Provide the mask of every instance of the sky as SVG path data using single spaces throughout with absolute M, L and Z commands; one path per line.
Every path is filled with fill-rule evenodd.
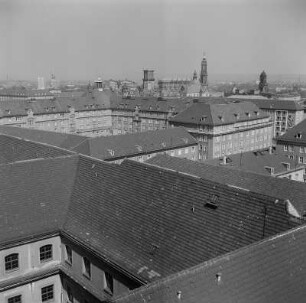
M 264 69 L 268 74 L 306 74 L 306 0 L 301 0 L 0 0 L 0 79 L 33 80 L 40 76 L 49 79 L 52 71 L 59 80 L 95 80 L 99 75 L 103 79 L 131 79 L 141 83 L 144 68 L 154 69 L 156 78 L 191 77 L 194 70 L 199 70 L 204 51 L 208 62 L 208 74 L 258 74 Z

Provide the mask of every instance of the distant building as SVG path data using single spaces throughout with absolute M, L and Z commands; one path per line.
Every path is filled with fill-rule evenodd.
M 259 174 L 268 175 L 279 178 L 286 178 L 297 181 L 304 182 L 305 166 L 292 159 L 292 160 L 287 157 L 284 154 L 274 151 L 271 146 L 269 149 L 264 150 L 260 150 L 227 156 L 222 157 L 218 159 L 208 160 L 207 163 L 214 165 L 220 165 L 229 168 L 253 172 Z
M 285 155 L 290 159 L 294 160 L 298 164 L 306 164 L 306 120 L 303 121 L 296 125 L 285 133 L 285 134 L 281 136 L 276 139 L 276 149 L 278 153 Z
M 98 89 L 100 91 L 104 90 L 103 89 L 103 83 L 101 78 L 99 76 L 97 80 L 95 80 L 95 85 L 96 89 Z
M 202 97 L 200 96 L 206 97 L 210 95 L 208 91 L 208 84 L 207 61 L 205 55 L 201 62 L 200 80 L 198 80 L 196 71 L 194 72 L 192 80 L 188 79 L 169 79 L 159 80 L 158 83 L 159 93 L 161 97 L 166 98 L 172 98 L 193 97 Z
M 153 92 L 155 85 L 154 70 L 144 70 L 143 85 L 143 89 L 145 94 L 147 94 Z
M 57 81 L 55 76 L 53 73 L 51 74 L 50 87 L 51 89 L 55 89 L 58 88 L 58 81 Z
M 45 84 L 44 77 L 38 77 L 38 90 L 44 90 L 45 88 Z
M 272 124 L 269 116 L 259 109 L 257 106 L 250 102 L 233 103 L 225 104 L 205 103 L 200 102 L 194 104 L 172 118 L 170 118 L 170 124 L 174 126 L 184 126 L 189 132 L 199 143 L 199 160 L 203 160 L 215 158 L 225 155 L 229 155 L 245 151 L 250 151 L 268 147 L 272 145 Z
M 258 87 L 259 91 L 261 94 L 269 92 L 268 91 L 268 89 L 267 76 L 265 72 L 266 71 L 262 71 L 262 73 L 260 75 L 259 79 L 259 83 Z
M 286 100 L 263 100 L 255 99 L 249 101 L 253 102 L 257 106 L 264 112 L 270 116 L 272 120 L 273 124 L 273 137 L 277 138 L 277 137 L 281 136 L 286 133 L 289 129 L 293 127 L 300 122 L 305 118 L 304 113 L 304 109 L 298 102 Z

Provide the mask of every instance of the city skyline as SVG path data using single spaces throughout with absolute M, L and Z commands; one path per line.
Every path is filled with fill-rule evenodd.
M 93 79 L 97 77 L 121 79 L 128 78 L 141 82 L 143 68 L 155 68 L 156 78 L 179 77 L 191 77 L 195 69 L 199 72 L 200 62 L 205 51 L 208 61 L 208 76 L 220 74 L 259 74 L 264 68 L 268 75 L 283 74 L 306 74 L 306 57 L 303 52 L 306 46 L 304 31 L 306 24 L 303 15 L 306 10 L 306 4 L 299 0 L 262 1 L 225 0 L 213 1 L 175 1 L 171 0 L 157 1 L 94 1 L 69 0 L 59 1 L 18 0 L 14 1 L 1 0 L 0 5 L 0 16 L 1 36 L 5 42 L 0 56 L 0 80 L 9 79 L 36 80 L 38 75 L 48 78 L 52 72 L 61 80 L 79 80 Z

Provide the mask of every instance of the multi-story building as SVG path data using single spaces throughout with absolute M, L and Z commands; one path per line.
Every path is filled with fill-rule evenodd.
M 219 104 L 199 102 L 194 104 L 170 119 L 170 124 L 174 126 L 184 126 L 189 132 L 199 143 L 199 160 L 217 158 L 224 155 L 229 155 L 245 151 L 249 151 L 266 148 L 272 145 L 272 123 L 269 116 L 262 111 L 253 103 L 249 102 Z
M 187 158 L 193 160 L 198 159 L 198 145 L 196 140 L 183 128 L 171 128 L 163 130 L 150 131 L 138 133 L 114 136 L 101 136 L 93 138 L 71 134 L 64 134 L 47 131 L 7 126 L 0 126 L 0 134 L 17 138 L 21 138 L 25 140 L 42 143 L 62 148 L 79 153 L 110 162 L 120 163 L 127 158 L 142 162 L 158 154 L 167 154 L 178 157 Z
M 72 97 L 67 98 L 63 97 L 52 100 L 18 100 L 2 101 L 0 104 L 0 125 L 9 125 L 47 130 L 68 133 L 77 133 L 84 134 L 91 136 L 99 134 L 103 135 L 107 135 L 111 134 L 112 122 L 110 104 L 116 96 L 108 93 L 95 91 L 91 93 L 86 93 L 81 97 L 76 98 Z
M 279 178 L 286 178 L 297 181 L 304 182 L 304 178 L 305 166 L 295 160 L 289 158 L 281 153 L 276 152 L 272 147 L 264 150 L 259 150 L 251 152 L 246 152 L 239 154 L 232 155 L 206 161 L 208 164 L 226 166 L 224 167 L 253 172 L 259 174 L 268 175 Z
M 175 115 L 192 104 L 192 99 L 186 99 L 181 100 L 177 99 L 173 99 L 165 101 L 154 98 L 140 98 L 136 99 L 126 100 L 123 99 L 114 106 L 111 107 L 112 123 L 113 135 L 128 133 L 140 132 L 144 131 L 165 129 L 169 127 L 169 118 Z
M 249 100 L 260 108 L 264 112 L 270 115 L 272 119 L 273 125 L 273 137 L 276 138 L 286 133 L 286 131 L 293 127 L 304 119 L 304 109 L 298 102 L 287 100 L 270 100 L 272 99 L 264 100 L 257 100 Z
M 298 164 L 306 164 L 306 120 L 304 120 L 289 130 L 282 136 L 276 139 L 276 151 L 281 154 L 286 156 L 290 159 L 294 160 Z
M 184 128 L 170 128 L 170 129 L 151 131 L 123 135 L 102 137 L 88 138 L 87 140 L 83 140 L 80 144 L 75 146 L 72 150 L 77 152 L 110 162 L 120 163 L 127 158 L 142 162 L 158 154 L 167 154 L 172 156 L 186 158 L 192 160 L 198 160 L 198 143 Z
M 32 90 L 19 88 L 17 89 L 6 89 L 0 90 L 0 101 L 22 100 L 36 100 L 53 99 L 55 98 L 54 94 L 50 92 L 50 91 L 46 89 L 40 90 Z
M 189 268 L 203 262 L 300 225 L 304 221 L 297 217 L 294 205 L 280 199 L 276 204 L 275 198 L 246 191 L 191 175 L 128 160 L 119 165 L 97 160 L 90 157 L 73 155 L 58 158 L 23 161 L 0 166 L 0 188 L 1 194 L 0 213 L 4 216 L 0 223 L 0 298 L 3 303 L 20 302 L 104 302 L 129 290 Z

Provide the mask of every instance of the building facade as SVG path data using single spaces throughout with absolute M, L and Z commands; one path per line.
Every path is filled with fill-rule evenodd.
M 273 125 L 273 137 L 276 138 L 281 136 L 287 132 L 291 128 L 295 126 L 305 118 L 304 113 L 304 109 L 298 102 L 286 100 L 257 100 L 249 100 L 252 102 L 260 108 L 260 109 L 271 117 Z
M 304 120 L 289 130 L 282 136 L 276 139 L 276 148 L 277 152 L 288 157 L 290 159 L 294 160 L 298 164 L 306 164 L 306 120 Z
M 224 155 L 239 153 L 243 151 L 249 151 L 268 147 L 272 145 L 272 124 L 269 116 L 264 113 L 253 104 L 249 102 L 241 102 L 243 103 L 217 104 L 196 103 L 171 119 L 170 124 L 174 126 L 184 126 L 189 132 L 199 143 L 199 160 L 203 161 L 207 159 L 217 158 Z

